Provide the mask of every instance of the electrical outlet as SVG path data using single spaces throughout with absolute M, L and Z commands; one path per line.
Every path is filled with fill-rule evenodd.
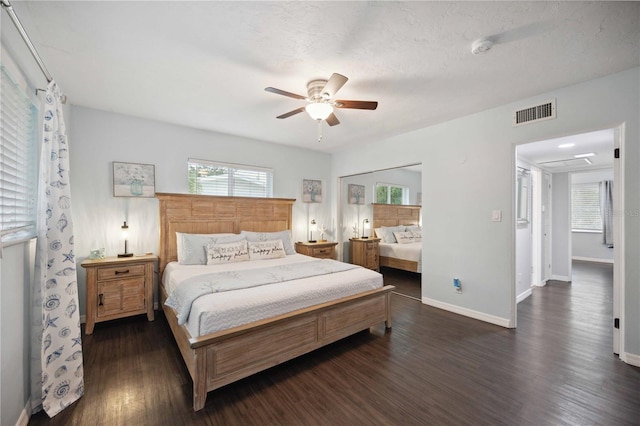
M 453 282 L 454 290 L 458 293 L 462 293 L 461 282 L 459 278 L 453 278 Z

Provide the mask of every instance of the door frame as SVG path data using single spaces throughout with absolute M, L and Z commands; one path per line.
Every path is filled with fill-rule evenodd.
M 615 245 L 614 247 L 613 284 L 613 314 L 611 323 L 613 338 L 613 352 L 619 355 L 621 360 L 628 363 L 624 348 L 625 324 L 625 243 L 624 235 L 625 223 L 625 205 L 624 201 L 625 187 L 624 175 L 625 141 L 625 122 L 603 128 L 577 131 L 571 134 L 579 134 L 599 130 L 610 129 L 614 130 L 614 150 L 618 148 L 619 158 L 614 160 L 614 185 L 613 228 Z M 516 247 L 514 230 L 512 241 L 513 253 L 511 257 L 511 322 L 515 328 L 517 324 L 516 281 L 515 273 L 516 269 L 516 258 L 515 251 Z M 545 138 L 524 143 L 512 145 L 512 192 L 514 196 L 512 206 L 512 229 L 516 230 L 516 217 L 515 213 L 516 203 L 516 190 L 515 173 L 517 161 L 517 146 L 555 138 L 551 136 Z M 571 277 L 571 251 L 569 251 L 569 277 Z M 619 318 L 619 328 L 614 327 L 614 318 Z M 571 230 L 569 225 L 569 249 L 571 250 Z

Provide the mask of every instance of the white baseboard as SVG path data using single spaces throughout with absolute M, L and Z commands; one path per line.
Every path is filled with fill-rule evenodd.
M 519 295 L 518 295 L 516 299 L 516 303 L 519 303 L 529 297 L 532 293 L 532 289 L 530 288 L 526 290 Z
M 514 328 L 514 326 L 509 319 L 503 318 L 480 312 L 432 299 L 423 297 L 422 299 L 422 303 L 431 306 L 468 317 L 486 322 L 507 328 Z
M 602 263 L 611 264 L 615 263 L 613 259 L 600 258 L 596 258 L 577 256 L 572 256 L 572 260 L 576 260 L 580 261 L 591 262 Z
M 624 353 L 624 357 L 620 357 L 625 363 L 638 367 L 640 367 L 640 355 L 628 353 Z
M 568 276 L 551 275 L 551 280 L 555 280 L 559 281 L 570 282 L 570 280 Z
M 546 280 L 544 281 L 540 281 L 540 282 L 536 284 L 532 284 L 532 286 L 537 287 L 542 287 L 546 286 L 547 282 Z

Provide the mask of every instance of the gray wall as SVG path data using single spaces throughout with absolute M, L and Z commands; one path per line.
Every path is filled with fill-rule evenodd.
M 639 212 L 640 181 L 637 165 L 640 158 L 639 149 L 639 68 L 593 80 L 458 119 L 371 143 L 367 150 L 347 149 L 333 156 L 333 176 L 342 176 L 420 161 L 423 167 L 422 180 L 423 199 L 430 202 L 423 207 L 423 264 L 430 266 L 422 272 L 423 300 L 434 305 L 501 324 L 513 325 L 516 316 L 513 259 L 515 239 L 513 230 L 515 145 L 594 130 L 616 127 L 624 123 L 625 209 L 630 212 Z M 624 273 L 626 279 L 625 298 L 625 352 L 640 355 L 640 269 L 640 228 L 638 214 L 625 215 L 625 243 L 626 259 Z M 556 119 L 512 128 L 511 115 L 515 109 L 546 101 L 556 97 L 559 113 Z M 450 280 L 455 276 L 462 278 L 463 294 L 456 294 Z M 503 210 L 503 222 L 491 222 L 491 211 Z M 558 187 L 554 182 L 554 194 Z M 554 237 L 556 232 L 554 216 Z

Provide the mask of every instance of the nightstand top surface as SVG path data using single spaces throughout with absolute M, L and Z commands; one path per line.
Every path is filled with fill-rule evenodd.
M 156 261 L 158 258 L 158 256 L 153 254 L 150 255 L 146 254 L 136 255 L 129 257 L 115 257 L 117 256 L 106 257 L 102 259 L 93 259 L 87 258 L 81 262 L 81 266 L 85 267 L 89 267 L 105 265 L 116 265 L 120 263 L 144 262 L 149 261 Z
M 315 246 L 333 246 L 338 244 L 337 242 L 331 241 L 318 241 L 314 242 L 304 241 L 299 241 L 295 243 L 296 245 Z

